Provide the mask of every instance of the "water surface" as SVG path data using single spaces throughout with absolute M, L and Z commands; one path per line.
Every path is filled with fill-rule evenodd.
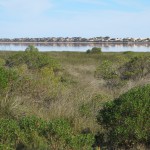
M 87 43 L 35 43 L 37 44 L 33 44 L 40 50 L 38 51 L 68 51 L 85 52 L 87 50 L 92 48 L 93 47 L 101 47 L 103 52 L 121 52 L 126 51 L 143 52 L 150 52 L 150 44 L 132 44 L 134 43 L 128 44 L 118 44 L 112 43 L 114 44 L 100 43 L 95 44 Z M 19 43 L 21 44 L 15 43 L 0 43 L 0 50 L 3 51 L 24 51 L 29 44 L 30 46 L 30 43 Z

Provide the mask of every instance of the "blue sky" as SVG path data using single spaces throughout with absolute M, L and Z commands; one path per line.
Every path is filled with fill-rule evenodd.
M 89 37 L 101 36 L 122 37 L 150 37 L 150 0 L 0 0 L 0 38 L 30 37 L 61 37 L 59 36 L 68 37 L 66 36 L 72 37 L 76 36 Z

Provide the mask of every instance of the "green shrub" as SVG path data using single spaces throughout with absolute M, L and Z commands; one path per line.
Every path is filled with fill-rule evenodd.
M 19 109 L 18 108 L 19 104 L 20 106 L 20 102 L 15 99 L 17 98 L 13 95 L 15 90 L 16 90 L 16 87 L 17 81 L 19 78 L 18 74 L 13 70 L 4 68 L 5 67 L 0 67 L 0 117 L 4 117 L 11 118 L 15 117 Z
M 103 61 L 102 63 L 97 69 L 95 73 L 95 76 L 99 78 L 101 78 L 105 80 L 110 80 L 108 79 L 116 78 L 118 76 L 116 72 L 116 68 L 114 67 L 112 62 L 107 60 Z
M 118 98 L 111 102 L 105 103 L 104 108 L 99 111 L 99 113 L 97 117 L 98 122 L 106 129 L 108 141 L 110 142 L 111 146 L 118 147 L 124 147 L 128 148 L 128 149 L 137 145 L 137 144 L 141 144 L 148 145 L 150 140 L 150 118 L 150 85 L 146 85 L 142 87 L 137 87 L 132 89 Z
M 24 56 L 24 52 L 19 52 L 15 54 L 10 56 L 6 59 L 6 66 L 12 67 L 17 66 L 18 66 L 22 65 L 25 61 L 24 58 L 25 60 Z
M 85 52 L 88 54 L 92 51 L 89 49 Z
M 95 47 L 93 47 L 91 51 L 93 53 L 97 53 L 101 52 L 101 48 Z
M 44 137 L 46 133 L 47 128 L 46 127 L 46 122 L 38 118 L 34 117 L 25 117 L 18 121 L 15 120 L 9 119 L 1 119 L 0 122 L 0 145 L 2 148 L 3 149 L 24 149 L 48 149 L 48 140 Z
M 10 85 L 11 87 L 17 78 L 17 76 L 16 72 L 15 72 L 12 70 L 5 69 L 4 67 L 0 67 L 0 93 L 2 93 L 6 90 L 8 89 L 6 88 L 10 88 Z
M 48 133 L 47 132 L 48 125 L 47 122 L 41 119 L 34 116 L 30 116 L 32 117 L 25 117 L 20 120 L 19 123 L 20 128 L 24 133 L 27 139 L 28 143 L 28 147 L 31 149 L 47 149 L 48 147 L 48 140 L 46 138 Z
M 39 51 L 38 48 L 37 49 L 34 45 L 30 45 L 24 50 L 27 52 L 38 52 Z
M 79 134 L 75 136 L 72 136 L 72 138 L 70 142 L 70 144 L 73 149 L 74 150 L 81 150 L 79 149 L 86 150 L 91 150 L 92 149 L 92 145 L 94 142 L 94 138 L 93 134 L 89 134 L 91 133 L 87 134 Z
M 38 49 L 33 46 L 30 46 L 26 48 L 25 52 L 18 52 L 18 53 L 14 55 L 9 57 L 6 61 L 6 66 L 12 67 L 16 66 L 20 66 L 24 64 L 26 64 L 28 68 L 29 69 L 33 70 L 38 69 L 42 69 L 40 68 L 46 67 L 53 68 L 53 69 L 56 73 L 60 68 L 60 66 L 56 60 L 50 57 L 45 54 L 38 51 Z
M 53 121 L 50 121 L 49 123 L 50 128 L 51 127 L 53 135 L 54 134 L 55 134 L 61 138 L 65 139 L 69 138 L 69 137 L 72 133 L 71 125 L 70 124 L 68 120 L 64 119 L 57 119 Z
M 111 61 L 107 60 L 105 60 L 105 62 L 104 60 L 100 66 L 99 66 L 95 72 L 95 77 L 97 78 L 101 78 L 105 80 L 106 84 L 105 83 L 106 87 L 107 87 L 111 89 L 115 88 L 119 88 L 123 86 L 124 84 L 125 86 L 125 82 L 121 81 L 120 76 L 118 72 L 118 66 L 115 66 Z
M 41 119 L 34 116 L 30 116 L 32 117 L 23 117 L 21 120 L 20 118 L 19 125 L 21 129 L 22 130 L 26 132 L 28 132 L 37 131 L 39 134 L 44 135 L 44 131 L 47 126 L 47 122 Z
M 95 54 L 103 52 L 101 50 L 101 48 L 95 47 L 94 47 L 90 50 L 89 48 L 86 52 L 87 54 L 92 53 L 90 54 Z
M 131 59 L 131 60 L 119 68 L 119 70 L 121 74 L 121 78 L 124 80 L 135 79 L 133 80 L 138 79 L 143 77 L 149 73 L 150 73 L 150 58 L 145 56 L 138 56 Z
M 50 149 L 56 147 L 60 148 L 60 147 L 64 148 L 67 147 L 67 140 L 68 142 L 71 137 L 72 131 L 70 124 L 67 120 L 63 119 L 58 119 L 51 121 L 48 122 L 34 116 L 30 117 L 26 117 L 22 118 L 19 122 L 19 125 L 21 129 L 25 134 L 27 138 L 29 143 L 27 144 L 31 147 L 30 148 L 38 149 L 41 148 L 46 149 Z
M 48 149 L 46 150 L 53 149 L 71 149 L 75 150 L 82 149 L 84 150 L 91 149 L 91 145 L 92 145 L 94 141 L 94 137 L 93 135 L 89 133 L 85 134 L 78 133 L 74 133 L 70 122 L 66 119 L 57 119 L 49 121 L 46 121 L 40 118 L 33 116 L 29 117 L 24 117 L 16 121 L 17 120 L 9 119 L 0 119 L 0 149 L 4 150 L 6 149 L 10 150 L 11 149 Z
M 91 116 L 91 112 L 92 108 L 91 103 L 86 103 L 82 104 L 79 108 L 79 112 L 81 115 L 82 116 L 88 117 L 87 118 Z
M 4 66 L 5 64 L 5 60 L 1 58 L 0 59 L 0 66 Z
M 123 52 L 123 54 L 133 54 L 135 52 L 131 51 L 127 51 Z
M 23 148 L 26 144 L 26 139 L 23 132 L 20 129 L 16 121 L 11 119 L 0 119 L 0 149 L 4 150 L 5 149 L 13 149 L 17 148 L 17 147 L 22 145 Z

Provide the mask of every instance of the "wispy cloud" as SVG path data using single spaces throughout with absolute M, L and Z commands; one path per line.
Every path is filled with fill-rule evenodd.
M 129 7 L 133 9 L 134 10 L 141 10 L 142 11 L 149 8 L 150 1 L 148 0 L 112 0 L 112 2 L 116 4 L 121 6 L 122 7 L 126 8 L 126 7 L 130 8 Z
M 14 15 L 13 14 L 18 15 L 25 14 L 23 15 L 27 14 L 28 16 L 28 14 L 32 15 L 35 14 L 37 15 L 48 9 L 52 7 L 52 4 L 50 0 L 0 0 L 0 4 L 1 8 L 6 12 L 4 13 L 10 13 L 10 15 Z
M 30 37 L 53 36 L 83 36 L 87 37 L 92 36 L 106 36 L 123 37 L 132 36 L 137 37 L 150 35 L 149 27 L 150 23 L 148 16 L 150 16 L 150 12 L 148 8 L 150 7 L 150 0 L 0 0 L 0 21 L 1 25 L 0 32 L 0 36 L 5 37 L 21 37 L 26 36 Z
M 99 0 L 74 0 L 74 1 L 82 3 L 94 4 L 103 5 L 107 5 L 109 3 L 107 1 Z

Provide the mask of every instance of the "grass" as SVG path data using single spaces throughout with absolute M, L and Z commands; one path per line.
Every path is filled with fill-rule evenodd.
M 18 83 L 9 96 L 10 98 L 5 101 L 6 95 L 0 99 L 0 114 L 2 118 L 13 118 L 17 119 L 25 116 L 29 116 L 33 115 L 48 121 L 53 119 L 66 118 L 70 120 L 73 125 L 73 129 L 75 133 L 80 133 L 86 129 L 89 129 L 92 134 L 96 134 L 98 132 L 102 130 L 100 125 L 97 124 L 96 117 L 97 113 L 102 107 L 105 102 L 110 101 L 118 97 L 123 93 L 127 91 L 133 87 L 144 84 L 150 81 L 149 75 L 141 79 L 135 81 L 133 80 L 129 80 L 126 85 L 121 87 L 117 89 L 115 87 L 111 89 L 106 86 L 106 81 L 101 78 L 95 78 L 94 74 L 97 68 L 101 65 L 103 61 L 107 60 L 111 61 L 114 66 L 118 66 L 123 64 L 129 61 L 132 57 L 142 55 L 150 55 L 150 53 L 110 53 L 92 54 L 88 54 L 81 52 L 42 52 L 46 55 L 55 59 L 61 66 L 61 70 L 55 76 L 49 69 L 45 68 L 43 69 L 44 73 L 42 75 L 41 71 L 29 70 L 25 65 L 18 67 L 17 66 L 10 69 L 16 70 L 19 75 Z M 18 52 L 0 52 L 0 59 L 7 60 L 11 56 Z

